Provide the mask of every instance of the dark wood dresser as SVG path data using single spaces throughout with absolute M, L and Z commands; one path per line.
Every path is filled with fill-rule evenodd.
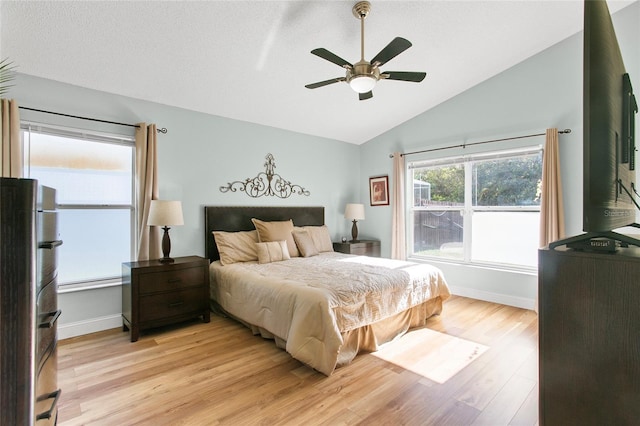
M 124 331 L 130 330 L 132 343 L 137 341 L 141 330 L 162 326 L 201 316 L 205 322 L 210 322 L 209 297 L 208 260 L 198 256 L 176 257 L 173 263 L 161 263 L 157 260 L 122 263 L 122 314 Z
M 355 241 L 339 242 L 334 242 L 333 245 L 334 251 L 349 254 L 369 256 L 376 257 L 380 257 L 381 253 L 381 246 L 379 240 L 359 240 Z
M 559 247 L 554 250 L 539 250 L 539 425 L 638 425 L 640 421 L 640 248 L 624 248 L 613 254 L 573 251 Z
M 57 424 L 57 403 L 61 393 L 57 385 L 57 321 L 61 313 L 57 306 L 57 247 L 63 243 L 58 237 L 57 216 L 55 209 L 55 190 L 37 185 L 37 181 L 30 179 L 0 178 L 0 425 L 22 426 L 31 425 L 44 426 Z

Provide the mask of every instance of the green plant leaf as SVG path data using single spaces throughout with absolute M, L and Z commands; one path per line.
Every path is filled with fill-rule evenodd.
M 14 79 L 15 75 L 14 71 L 16 67 L 13 63 L 8 60 L 8 58 L 0 60 L 0 96 L 6 93 L 10 87 L 13 87 L 13 85 L 8 85 L 6 84 Z

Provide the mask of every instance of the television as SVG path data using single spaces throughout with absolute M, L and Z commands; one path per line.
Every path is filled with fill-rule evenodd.
M 636 175 L 635 116 L 638 110 L 629 75 L 626 71 L 607 4 L 604 0 L 584 0 L 583 121 L 583 228 L 585 234 L 552 243 L 549 247 L 575 242 L 603 238 L 640 246 L 640 241 L 613 231 L 614 229 L 629 226 L 640 227 L 636 222 L 636 210 L 640 210 L 636 197 L 640 198 L 635 185 Z

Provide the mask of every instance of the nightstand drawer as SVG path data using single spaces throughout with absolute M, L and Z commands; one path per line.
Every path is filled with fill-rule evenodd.
M 360 245 L 358 246 L 352 247 L 350 253 L 356 255 L 370 256 L 379 257 L 380 255 L 380 246 L 374 246 Z
M 376 257 L 380 257 L 381 253 L 380 241 L 376 240 L 360 240 L 356 241 L 350 241 L 342 243 L 340 242 L 334 242 L 333 245 L 334 251 L 349 254 L 355 255 Z
M 203 292 L 201 288 L 194 288 L 175 292 L 161 293 L 148 296 L 144 296 L 140 298 L 140 316 L 139 320 L 142 326 L 148 321 L 173 317 L 194 312 L 200 312 L 206 309 L 207 301 L 203 297 Z
M 202 286 L 204 277 L 203 268 L 200 266 L 196 267 L 149 273 L 140 274 L 139 291 L 140 295 L 165 291 L 171 291 L 196 286 Z

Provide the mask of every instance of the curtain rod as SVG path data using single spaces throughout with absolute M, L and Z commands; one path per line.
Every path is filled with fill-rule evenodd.
M 111 121 L 92 118 L 73 115 L 55 112 L 37 109 L 19 106 L 20 109 L 56 115 L 62 116 L 79 119 L 105 123 L 139 128 L 141 126 L 134 124 L 130 124 Z M 164 128 L 158 128 L 156 132 L 166 134 L 168 130 Z
M 539 136 L 545 136 L 547 133 L 540 133 L 536 134 L 533 134 L 513 137 L 498 139 L 477 142 L 473 143 L 465 144 L 461 144 L 452 146 L 436 148 L 405 153 L 400 154 L 401 157 L 416 154 L 436 151 L 455 148 L 465 148 L 468 146 L 478 145 L 483 144 L 504 141 L 513 140 L 532 137 Z M 566 134 L 571 133 L 571 129 L 565 129 L 557 132 L 560 134 Z M 390 154 L 389 157 L 393 159 L 393 154 Z

